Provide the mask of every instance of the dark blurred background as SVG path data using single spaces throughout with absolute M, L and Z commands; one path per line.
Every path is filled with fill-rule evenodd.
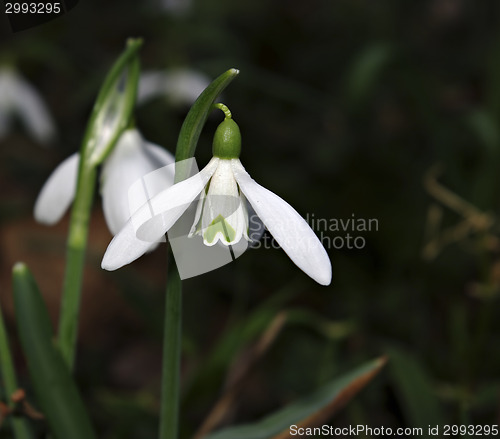
M 29 263 L 56 319 L 63 272 L 67 219 L 50 228 L 35 224 L 31 213 L 38 191 L 56 165 L 79 148 L 86 122 L 102 80 L 130 36 L 144 37 L 141 65 L 144 71 L 188 67 L 214 78 L 233 66 L 241 71 L 223 97 L 243 132 L 242 162 L 253 178 L 288 201 L 304 216 L 328 219 L 377 219 L 378 229 L 349 232 L 365 240 L 361 250 L 329 245 L 335 237 L 346 238 L 347 230 L 316 230 L 325 241 L 334 268 L 332 285 L 322 288 L 296 268 L 281 249 L 251 250 L 228 266 L 185 282 L 182 435 L 189 438 L 203 421 L 254 344 L 282 310 L 287 320 L 268 351 L 257 358 L 223 423 L 234 424 L 256 420 L 361 363 L 381 355 L 390 355 L 384 371 L 330 423 L 335 426 L 360 424 L 417 427 L 432 424 L 500 424 L 500 312 L 498 308 L 500 277 L 499 209 L 500 195 L 500 3 L 496 0 L 355 0 L 267 1 L 191 0 L 180 10 L 168 10 L 161 1 L 83 1 L 63 18 L 16 34 L 5 28 L 0 45 L 0 58 L 15 64 L 18 72 L 39 91 L 51 112 L 59 134 L 46 148 L 30 138 L 19 122 L 0 141 L 1 299 L 16 346 L 10 285 L 10 268 L 18 259 Z M 99 262 L 111 237 L 103 219 L 100 198 L 96 195 L 88 254 L 77 376 L 102 438 L 147 438 L 155 436 L 158 405 L 166 255 L 163 248 L 116 272 L 102 272 Z M 147 139 L 172 150 L 188 107 L 177 106 L 159 97 L 136 108 L 136 124 Z M 211 158 L 211 137 L 221 117 L 216 113 L 208 122 L 198 145 L 197 160 L 201 167 Z M 29 389 L 22 355 L 17 347 L 16 356 L 23 384 Z

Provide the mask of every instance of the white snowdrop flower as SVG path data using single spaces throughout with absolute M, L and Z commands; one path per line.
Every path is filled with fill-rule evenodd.
M 103 201 L 103 209 L 107 225 L 112 234 L 117 234 L 130 217 L 132 212 L 146 201 L 138 197 L 130 199 L 129 190 L 132 184 L 150 172 L 173 163 L 175 158 L 163 148 L 144 140 L 137 129 L 129 129 L 122 134 L 113 150 L 103 163 L 100 188 Z M 53 224 L 59 221 L 73 201 L 75 194 L 80 157 L 79 153 L 75 153 L 62 162 L 53 172 L 43 187 L 35 203 L 34 214 L 36 220 L 45 224 Z M 173 184 L 173 172 L 169 173 L 163 172 L 154 185 L 149 183 L 150 197 Z
M 171 101 L 173 105 L 192 105 L 199 96 L 211 82 L 207 76 L 200 72 L 189 69 L 174 69 L 172 70 L 143 72 L 140 77 L 137 100 L 138 105 L 157 97 L 164 97 Z
M 0 138 L 4 137 L 10 129 L 14 117 L 16 117 L 21 121 L 28 132 L 36 141 L 42 144 L 48 144 L 55 136 L 56 130 L 50 113 L 42 98 L 35 88 L 30 84 L 18 73 L 13 69 L 9 67 L 2 67 L 0 70 Z
M 330 285 L 332 274 L 331 265 L 328 255 L 318 238 L 303 218 L 288 203 L 272 192 L 255 182 L 245 170 L 239 159 L 241 148 L 241 138 L 238 126 L 230 117 L 226 117 L 215 132 L 213 148 L 214 157 L 199 173 L 164 190 L 135 212 L 122 230 L 113 238 L 103 258 L 102 267 L 108 270 L 115 270 L 133 261 L 146 252 L 152 242 L 159 240 L 176 222 L 198 196 L 198 205 L 190 236 L 201 235 L 205 244 L 211 246 L 219 242 L 228 246 L 238 243 L 242 239 L 249 240 L 248 234 L 249 224 L 247 210 L 247 201 L 277 242 L 295 264 L 317 282 L 323 285 Z

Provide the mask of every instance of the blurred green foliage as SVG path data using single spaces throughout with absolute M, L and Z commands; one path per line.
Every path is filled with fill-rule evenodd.
M 20 128 L 2 141 L 0 168 L 3 187 L 16 189 L 1 195 L 2 225 L 30 215 L 35 195 L 55 164 L 78 148 L 98 84 L 128 36 L 144 37 L 141 61 L 143 70 L 188 66 L 214 77 L 234 66 L 242 71 L 224 95 L 243 136 L 242 162 L 253 178 L 288 201 L 304 216 L 314 214 L 316 218 L 377 218 L 378 230 L 356 233 L 367 240 L 364 249 L 328 249 L 333 265 L 333 282 L 329 288 L 320 287 L 297 270 L 281 250 L 253 250 L 226 267 L 185 282 L 182 437 L 193 435 L 224 388 L 224 377 L 240 351 L 260 335 L 274 314 L 283 309 L 295 309 L 302 324 L 287 324 L 255 368 L 226 423 L 241 424 L 261 418 L 367 360 L 385 353 L 395 353 L 386 370 L 331 422 L 337 426 L 356 424 L 415 427 L 436 421 L 437 414 L 446 423 L 498 424 L 500 384 L 499 238 L 500 164 L 500 5 L 497 0 L 387 0 L 237 1 L 194 0 L 188 14 L 176 15 L 157 9 L 159 2 L 82 0 L 67 16 L 35 29 L 2 36 L 0 54 L 11 59 L 47 100 L 59 128 L 59 139 L 50 151 L 26 141 Z M 134 309 L 136 323 L 121 328 L 121 342 L 109 346 L 99 341 L 80 349 L 77 376 L 102 438 L 150 438 L 155 430 L 159 380 L 150 370 L 155 355 L 144 355 L 144 346 L 158 352 L 163 305 L 164 265 L 160 249 L 153 255 L 107 277 Z M 422 179 L 436 163 L 442 167 L 439 183 L 483 212 L 490 212 L 495 220 L 490 228 L 462 234 L 427 259 L 422 257 L 428 225 L 436 226 L 439 234 L 465 218 L 425 190 Z M 135 121 L 147 139 L 173 149 L 186 112 L 159 98 L 138 108 Z M 125 351 L 130 364 L 143 355 L 148 369 L 132 369 L 133 385 L 118 380 L 113 365 Z M 197 161 L 203 166 L 211 156 L 211 138 L 219 119 L 211 116 L 199 142 Z M 433 204 L 440 207 L 441 222 L 429 224 L 428 208 Z M 327 237 L 346 236 L 344 231 L 316 230 Z M 99 254 L 91 262 L 99 265 Z

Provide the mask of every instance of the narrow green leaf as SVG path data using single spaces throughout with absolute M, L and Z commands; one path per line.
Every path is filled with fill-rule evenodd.
M 8 398 L 18 389 L 17 380 L 13 363 L 6 330 L 3 318 L 3 314 L 0 307 L 0 369 L 1 375 L 5 389 L 6 397 Z M 16 439 L 29 439 L 33 437 L 28 423 L 26 419 L 18 418 L 12 418 L 11 420 L 12 426 Z M 8 405 L 12 408 L 13 404 L 12 403 L 9 398 Z
M 214 80 L 201 94 L 191 108 L 181 128 L 177 143 L 176 154 L 176 162 L 189 159 L 193 157 L 201 132 L 216 99 L 235 77 L 239 74 L 239 70 L 233 68 L 227 71 Z M 184 177 L 184 175 L 176 173 L 176 181 L 181 181 Z
M 290 427 L 294 425 L 301 427 L 314 426 L 327 420 L 373 379 L 385 363 L 384 358 L 371 361 L 349 373 L 328 383 L 309 396 L 286 407 L 256 423 L 227 428 L 204 437 L 204 439 L 282 439 L 290 437 Z
M 13 287 L 16 318 L 20 337 L 37 401 L 46 418 L 55 439 L 92 439 L 96 437 L 87 414 L 79 392 L 61 355 L 53 341 L 53 333 L 50 320 L 44 302 L 33 277 L 26 265 L 19 263 L 13 268 Z
M 393 348 L 389 352 L 392 380 L 396 388 L 397 395 L 406 417 L 408 424 L 418 427 L 429 425 L 443 425 L 444 419 L 437 396 L 433 390 L 431 381 L 421 363 L 414 356 L 399 349 Z

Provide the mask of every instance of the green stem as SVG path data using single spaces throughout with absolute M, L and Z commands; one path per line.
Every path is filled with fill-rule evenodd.
M 5 388 L 6 398 L 8 399 L 7 403 L 10 408 L 14 408 L 14 405 L 10 399 L 10 397 L 18 388 L 16 376 L 6 330 L 3 319 L 2 311 L 0 308 L 0 369 L 2 378 Z M 12 418 L 12 425 L 16 439 L 29 439 L 32 437 L 30 431 L 27 421 L 25 419 L 17 418 Z
M 174 259 L 169 252 L 170 257 L 169 270 L 166 289 L 166 303 L 163 348 L 162 381 L 159 435 L 159 439 L 177 439 L 179 427 L 179 399 L 182 320 L 182 282 Z M 214 102 L 217 97 L 240 72 L 235 69 L 230 69 L 218 77 L 207 87 L 194 104 L 188 114 L 181 128 L 176 149 L 176 163 L 193 157 L 202 130 Z M 175 182 L 183 181 L 186 177 L 183 168 L 176 168 Z
M 166 290 L 165 326 L 164 331 L 163 363 L 161 395 L 161 399 L 162 415 L 160 421 L 160 439 L 176 439 L 178 435 L 179 401 L 180 375 L 181 345 L 182 323 L 182 284 L 175 261 L 170 252 L 169 257 L 169 269 Z
M 83 156 L 80 161 L 80 167 L 75 198 L 72 210 L 67 245 L 67 256 L 60 316 L 58 337 L 60 350 L 65 361 L 71 370 L 73 368 L 78 328 L 78 320 L 86 249 L 88 234 L 88 227 L 96 180 L 96 167 L 87 165 Z
M 219 109 L 224 112 L 226 120 L 227 119 L 231 119 L 232 117 L 232 115 L 228 107 L 222 103 L 216 103 L 213 105 L 215 109 Z
M 111 68 L 101 88 L 93 108 L 85 133 L 80 153 L 80 160 L 76 192 L 72 210 L 67 245 L 67 256 L 60 315 L 58 339 L 62 355 L 70 370 L 73 368 L 78 328 L 78 322 L 89 221 L 96 180 L 96 168 L 108 155 L 129 123 L 134 107 L 139 75 L 139 62 L 137 53 L 142 44 L 142 39 L 132 39 L 127 42 L 127 47 Z M 113 132 L 102 145 L 97 141 L 103 130 L 109 130 Z M 126 80 L 125 89 L 122 93 L 120 89 L 122 80 Z M 108 119 L 113 120 L 112 124 Z

